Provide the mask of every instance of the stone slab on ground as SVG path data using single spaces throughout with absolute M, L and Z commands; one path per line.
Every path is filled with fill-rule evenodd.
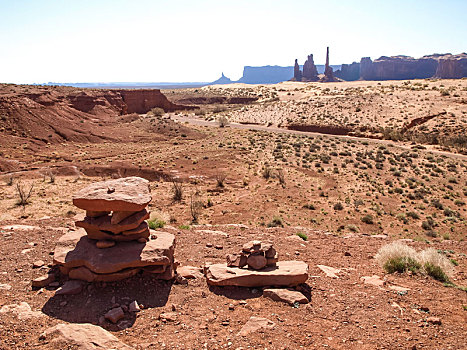
M 127 350 L 134 350 L 134 348 L 127 345 L 120 341 L 111 333 L 98 326 L 90 324 L 71 324 L 59 324 L 46 330 L 44 334 L 45 340 L 52 344 L 56 343 L 62 345 L 64 343 L 72 348 L 81 350 L 102 349 Z
M 317 265 L 318 268 L 324 272 L 327 277 L 334 278 L 340 278 L 336 275 L 342 271 L 339 269 L 323 265 Z
M 21 320 L 26 320 L 32 318 L 41 317 L 45 315 L 42 312 L 38 311 L 32 311 L 32 310 L 29 304 L 25 302 L 20 302 L 19 304 L 15 304 L 5 305 L 0 308 L 0 314 L 9 313 L 11 313 L 15 315 Z
M 280 301 L 286 303 L 290 305 L 294 305 L 296 303 L 302 304 L 306 304 L 310 301 L 300 292 L 295 290 L 289 289 L 284 289 L 278 288 L 276 289 L 265 289 L 263 292 L 263 296 L 267 297 L 275 301 Z
M 76 193 L 73 197 L 73 204 L 79 208 L 91 211 L 139 211 L 145 208 L 152 199 L 150 194 L 149 181 L 139 177 L 129 177 L 99 182 L 94 183 Z
M 305 282 L 308 278 L 308 265 L 302 261 L 279 261 L 275 267 L 271 266 L 260 270 L 255 270 L 233 267 L 228 267 L 227 264 L 214 264 L 207 267 L 206 272 L 207 284 L 217 286 L 234 286 L 249 287 L 272 286 L 295 286 Z
M 69 268 L 74 268 L 82 266 L 86 267 L 94 273 L 105 274 L 115 273 L 128 268 L 134 268 L 155 265 L 169 265 L 173 263 L 173 259 L 175 246 L 175 236 L 169 233 L 159 231 L 153 235 L 157 238 L 144 243 L 135 241 L 125 242 L 118 242 L 115 246 L 105 249 L 100 249 L 96 247 L 95 241 L 87 237 L 85 230 L 81 230 L 71 231 L 60 238 L 56 246 L 54 253 L 54 263 Z
M 275 323 L 265 318 L 258 317 L 252 316 L 245 324 L 237 335 L 240 336 L 248 336 L 248 335 L 261 329 L 271 329 L 275 327 Z

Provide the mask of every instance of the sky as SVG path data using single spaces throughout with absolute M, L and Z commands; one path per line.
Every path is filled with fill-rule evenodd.
M 0 0 L 0 83 L 92 82 L 208 82 L 219 78 L 222 72 L 233 80 L 240 79 L 244 66 L 278 65 L 291 66 L 296 57 L 302 65 L 308 54 L 313 53 L 315 64 L 325 64 L 326 45 L 330 47 L 330 64 L 350 63 L 366 56 L 373 58 L 402 54 L 417 57 L 434 53 L 456 53 L 467 52 L 467 0 L 461 0 L 306 0 L 208 0 L 202 1 L 166 0 Z

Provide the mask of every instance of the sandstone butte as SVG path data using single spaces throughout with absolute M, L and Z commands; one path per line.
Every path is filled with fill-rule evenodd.
M 105 255 L 102 249 L 97 248 L 95 242 L 87 237 L 86 232 L 81 229 L 74 231 L 70 231 L 59 239 L 54 252 L 54 263 L 68 269 L 80 267 L 84 266 L 96 274 L 109 274 L 119 272 L 125 269 L 130 268 L 148 267 L 155 265 L 162 265 L 167 266 L 172 264 L 175 246 L 175 237 L 171 234 L 164 232 L 157 232 L 157 238 L 146 243 L 140 243 L 136 241 L 122 242 L 112 247 L 105 249 Z
M 229 267 L 225 264 L 214 264 L 207 267 L 206 272 L 207 284 L 217 286 L 232 286 L 251 287 L 274 286 L 295 286 L 305 282 L 308 278 L 308 265 L 302 261 L 280 261 L 274 266 L 267 267 L 261 270 L 255 270 L 233 267 Z
M 150 192 L 149 181 L 139 177 L 128 177 L 125 178 L 94 183 L 90 185 L 78 192 L 73 197 L 73 204 L 79 208 L 89 211 L 100 211 L 104 210 L 111 211 L 123 211 L 134 212 L 143 210 L 148 205 L 152 198 Z

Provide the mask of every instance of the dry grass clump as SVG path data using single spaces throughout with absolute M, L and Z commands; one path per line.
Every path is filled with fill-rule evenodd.
M 429 248 L 419 253 L 419 258 L 425 273 L 438 280 L 444 282 L 449 282 L 449 277 L 453 275 L 454 269 L 452 264 L 450 260 L 446 257 L 439 253 L 435 248 Z
M 379 264 L 389 273 L 397 272 L 402 273 L 410 270 L 413 273 L 422 272 L 442 282 L 449 282 L 449 277 L 453 275 L 454 270 L 451 261 L 441 254 L 435 249 L 431 248 L 418 252 L 414 249 L 400 242 L 394 242 L 381 247 L 375 257 Z
M 408 270 L 414 272 L 418 271 L 420 268 L 420 264 L 418 261 L 418 254 L 416 250 L 400 242 L 394 242 L 380 248 L 378 252 L 375 257 L 379 264 L 389 273 L 400 272 L 400 273 L 404 272 Z

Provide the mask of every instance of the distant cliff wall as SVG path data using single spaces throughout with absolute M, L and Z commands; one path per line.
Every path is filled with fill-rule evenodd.
M 467 54 L 463 53 L 458 55 L 444 54 L 437 54 L 429 55 L 416 59 L 412 57 L 404 56 L 383 56 L 373 61 L 368 56 L 361 59 L 360 63 L 355 62 L 349 65 L 343 64 L 341 70 L 334 72 L 336 76 L 344 80 L 350 81 L 355 80 L 393 80 L 437 78 L 449 79 L 467 77 Z

